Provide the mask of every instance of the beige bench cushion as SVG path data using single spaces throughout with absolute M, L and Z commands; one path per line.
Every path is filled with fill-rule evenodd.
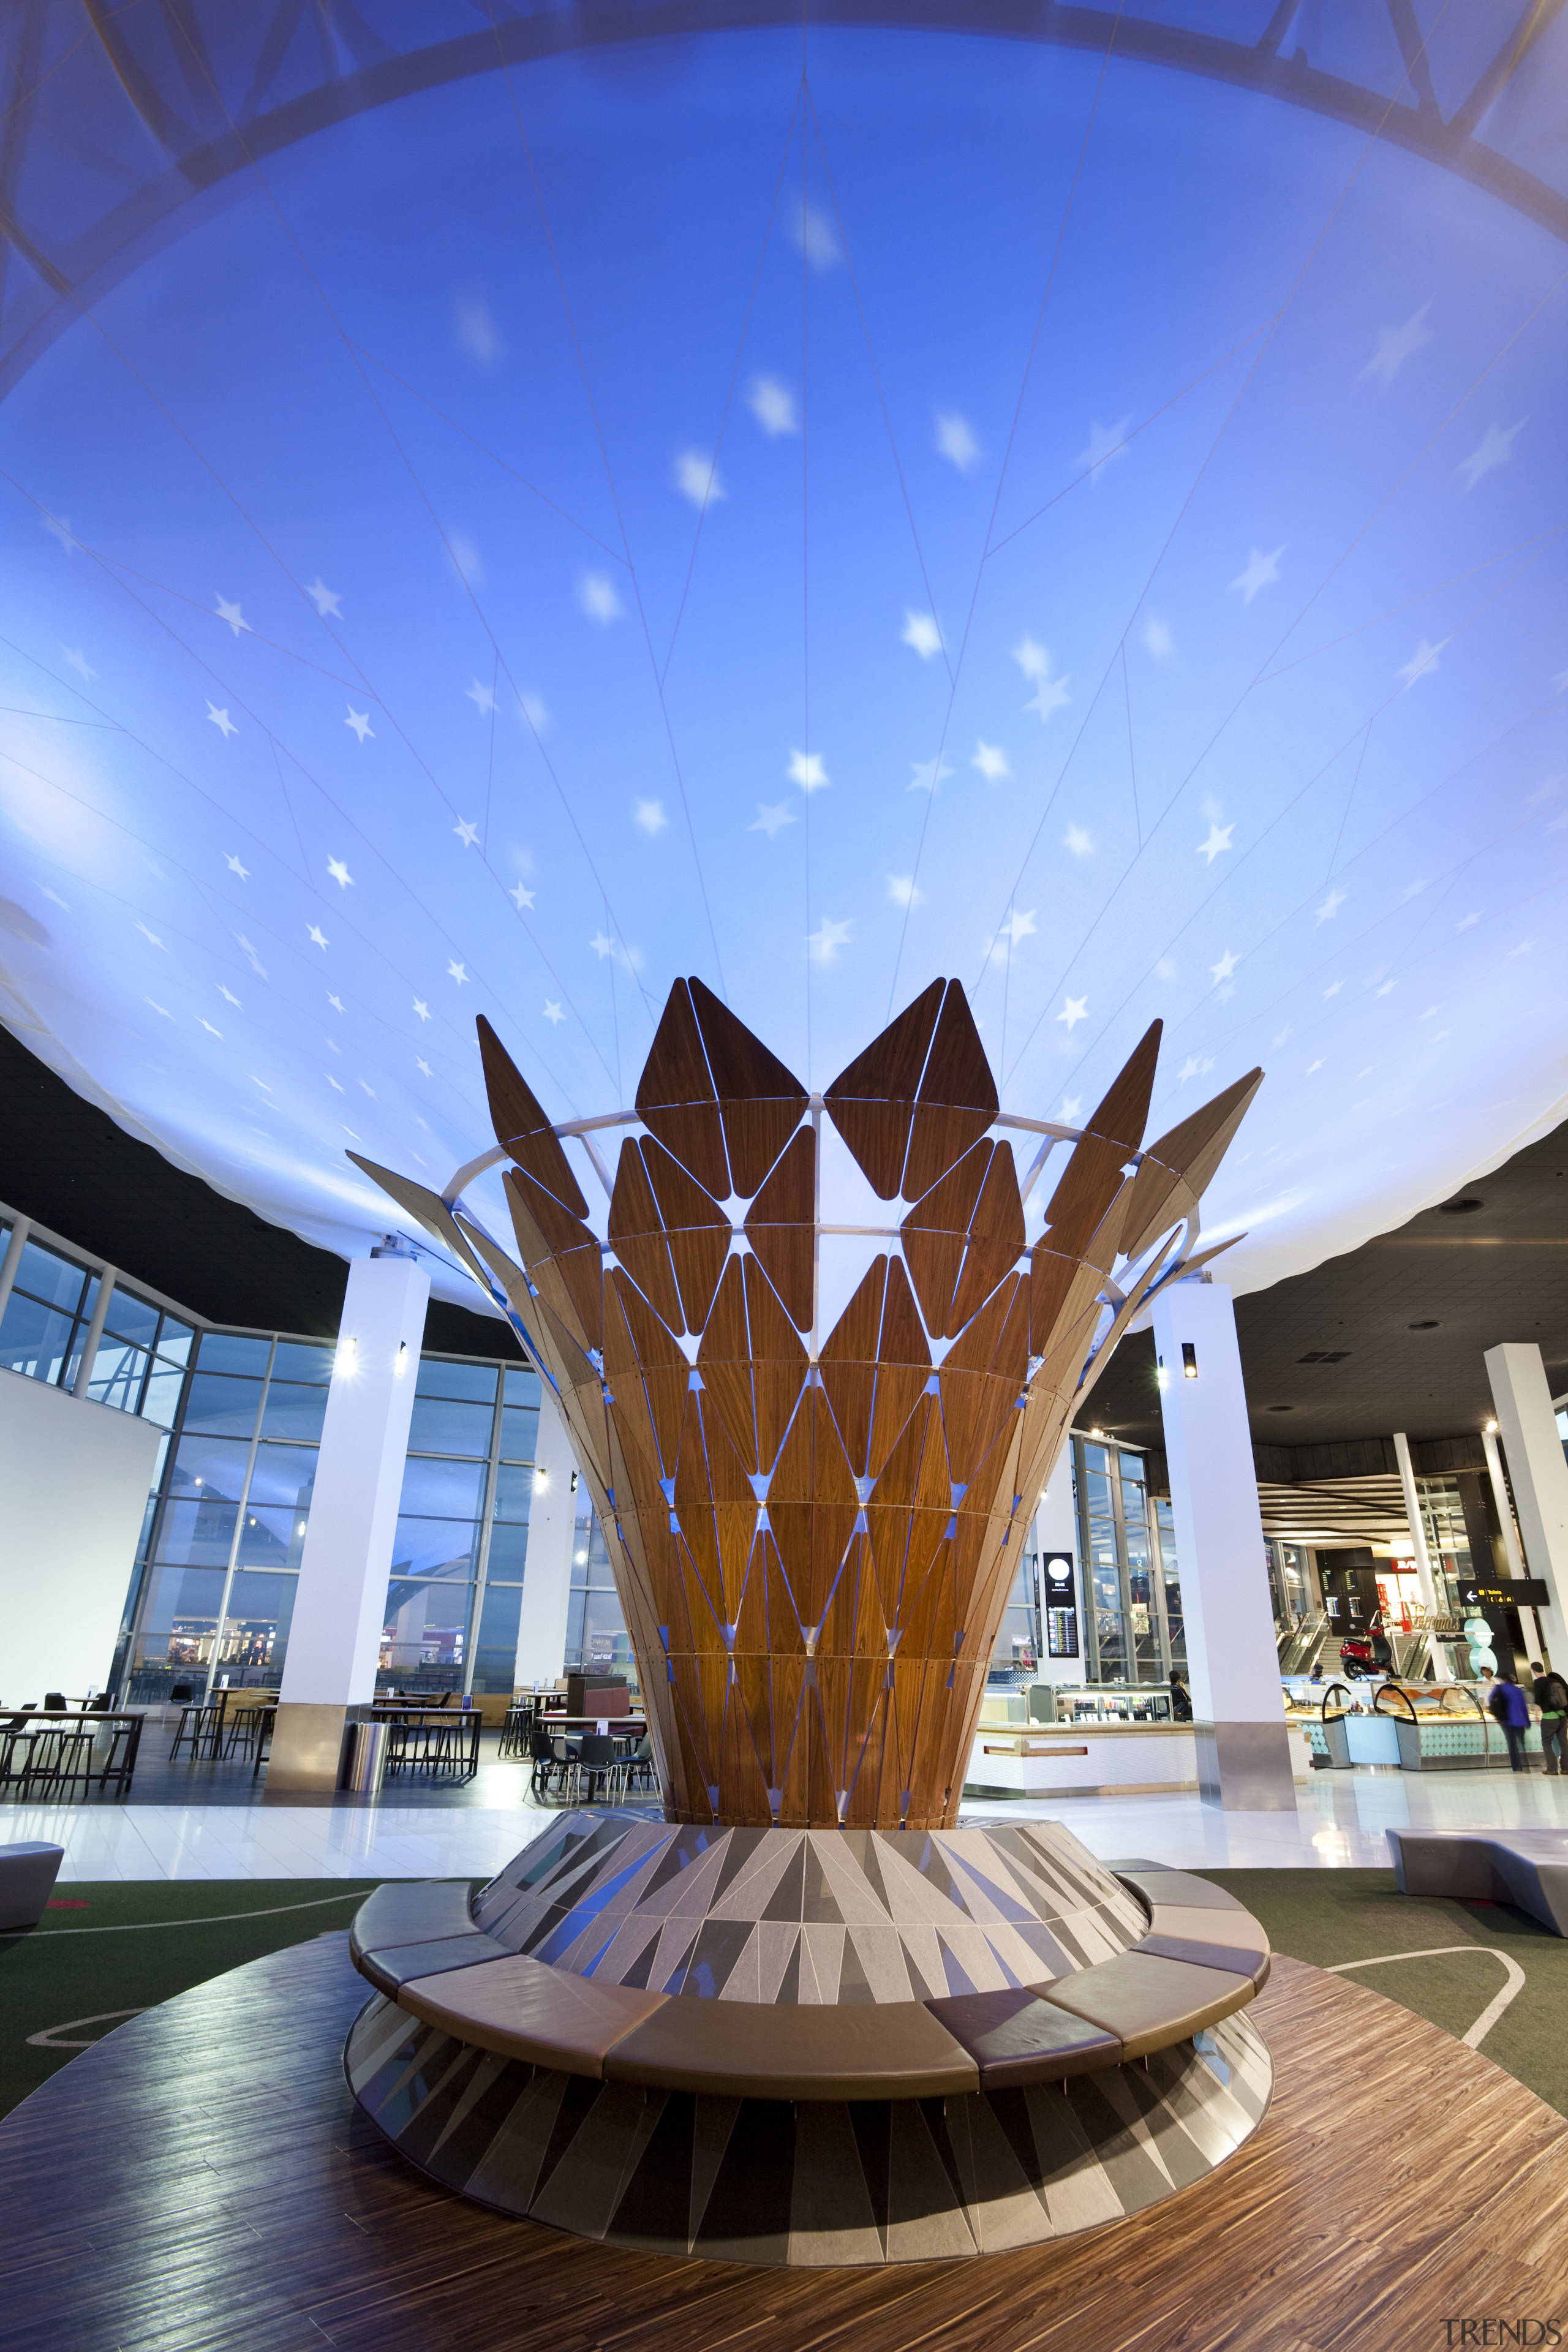
M 1030 1989 L 1007 1989 L 933 2000 L 925 2005 L 976 2061 L 982 2091 L 1047 2079 L 1058 2079 L 1118 2063 L 1122 2054 L 1120 2040 L 1100 2028 L 1068 2013 Z
M 1186 2038 L 1251 2001 L 1255 1990 L 1250 1975 L 1151 1954 L 1133 1948 L 1040 1989 L 1051 2002 L 1115 2035 L 1121 2042 L 1125 2058 L 1133 2058 Z
M 696 2093 L 777 2099 L 838 2100 L 924 2097 L 977 2091 L 980 2082 L 976 2061 L 922 2003 L 791 2007 L 679 1998 L 668 2001 L 605 2054 L 605 2076 Z
M 596 1982 L 562 1971 L 521 1955 L 510 1954 L 480 1964 L 404 1982 L 397 1993 L 399 2005 L 415 2016 L 479 2047 L 543 2067 L 602 2078 L 605 2053 L 638 2024 L 671 2003 L 668 1995 Z

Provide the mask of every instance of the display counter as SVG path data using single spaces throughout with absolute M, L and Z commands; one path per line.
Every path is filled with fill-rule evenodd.
M 1380 1685 L 1373 1699 L 1374 1721 L 1389 1726 L 1394 1736 L 1399 1764 L 1406 1770 L 1471 1769 L 1510 1766 L 1509 1748 L 1504 1728 L 1490 1716 L 1479 1685 L 1463 1683 L 1438 1685 L 1397 1683 L 1391 1680 Z M 1534 1708 L 1523 1739 L 1526 1755 L 1541 1754 L 1541 1733 L 1538 1713 Z
M 1140 1723 L 1088 1719 L 1079 1724 L 987 1724 L 983 1718 L 973 1743 L 965 1785 L 966 1794 L 1005 1793 L 1045 1797 L 1109 1793 L 1160 1793 L 1196 1790 L 1198 1783 L 1194 1727 L 1171 1722 Z

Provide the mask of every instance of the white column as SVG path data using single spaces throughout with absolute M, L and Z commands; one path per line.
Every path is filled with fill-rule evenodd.
M 1490 1428 L 1483 1430 L 1482 1441 L 1495 1507 L 1502 1534 L 1508 1574 L 1511 1580 L 1526 1575 L 1518 1531 L 1495 1433 Z M 1542 1628 L 1535 1610 L 1522 1607 L 1519 1612 L 1528 1662 L 1543 1660 Z
M 1419 1596 L 1430 1620 L 1440 1612 L 1414 1469 L 1406 1434 L 1394 1432 L 1394 1440 L 1407 1520 L 1415 1553 Z M 1453 1669 L 1447 1648 L 1434 1633 L 1429 1639 L 1434 1678 L 1440 1681 L 1453 1681 Z
M 1558 1433 L 1540 1348 L 1530 1343 L 1506 1343 L 1487 1350 L 1484 1358 L 1518 1513 L 1528 1575 L 1545 1582 L 1552 1613 L 1543 1631 L 1556 1645 L 1559 1664 L 1568 1653 L 1568 1622 L 1562 1612 L 1568 1595 L 1568 1464 Z M 1505 1492 L 1502 1514 L 1508 1526 Z
M 1042 1649 L 1035 1676 L 1037 1682 L 1058 1685 L 1082 1685 L 1087 1673 L 1083 1563 L 1079 1560 L 1073 1486 L 1071 1437 L 1064 1439 L 1047 1489 L 1040 1496 L 1034 1524 L 1034 1547 L 1040 1563 Z M 1078 1658 L 1051 1658 L 1045 1650 L 1046 1633 L 1045 1612 L 1050 1598 L 1045 1566 L 1047 1556 L 1064 1552 L 1073 1560 L 1073 1601 L 1077 1610 L 1079 1652 Z
M 520 1689 L 552 1685 L 563 1672 L 578 1492 L 577 1472 L 566 1425 L 548 1383 L 544 1381 L 539 1418 L 535 1481 L 531 1498 L 520 1614 L 515 1681 Z
M 101 1339 L 117 1276 L 117 1268 L 106 1265 L 101 1271 L 96 1294 L 94 1308 L 84 1341 L 81 1356 L 74 1381 L 72 1392 L 79 1397 L 87 1396 Z
M 1188 1278 L 1155 1295 L 1152 1321 L 1162 1370 L 1162 1402 L 1202 1795 L 1228 1809 L 1295 1811 L 1296 1803 L 1248 1420 L 1230 1288 L 1223 1284 Z
M 372 1699 L 429 1288 L 429 1277 L 412 1257 L 392 1255 L 354 1261 L 351 1265 L 302 1557 L 268 1776 L 268 1789 L 331 1789 L 338 1781 L 345 1723 Z
M 13 1224 L 3 1261 L 0 1261 L 0 1319 L 2 1319 L 12 1292 L 23 1253 L 31 1232 L 31 1219 L 18 1214 Z

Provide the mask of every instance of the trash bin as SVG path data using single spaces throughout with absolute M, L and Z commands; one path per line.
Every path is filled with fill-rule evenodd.
M 361 1721 L 351 1726 L 344 1785 L 348 1790 L 358 1792 L 377 1792 L 382 1786 L 389 1727 L 384 1721 Z

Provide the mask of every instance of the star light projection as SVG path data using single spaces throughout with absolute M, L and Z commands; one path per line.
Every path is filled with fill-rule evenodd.
M 798 26 L 622 44 L 640 5 L 510 14 L 495 37 L 524 48 L 434 87 L 404 54 L 395 107 L 300 25 L 285 50 L 253 37 L 271 9 L 193 0 L 215 38 L 200 167 L 146 179 L 147 124 L 98 51 L 110 38 L 165 97 L 170 135 L 194 120 L 149 7 L 83 19 L 69 0 L 35 0 L 44 68 L 12 89 L 6 210 L 49 279 L 11 246 L 0 316 L 0 1018 L 114 1118 L 267 1217 L 352 1255 L 383 1213 L 341 1147 L 429 1172 L 447 1163 L 481 1110 L 470 1012 L 483 1010 L 552 1104 L 624 1099 L 677 973 L 696 971 L 815 1087 L 935 971 L 962 973 L 1005 1106 L 1095 1101 L 1155 1016 L 1169 1039 L 1155 1125 L 1268 1055 L 1273 1081 L 1208 1205 L 1243 1289 L 1300 1270 L 1438 1200 L 1558 1117 L 1568 856 L 1562 241 L 1551 205 L 1521 211 L 1456 172 L 1469 139 L 1502 140 L 1518 195 L 1568 28 L 1546 20 L 1478 113 L 1415 103 L 1398 43 L 1375 58 L 1355 12 L 1319 11 L 1286 79 L 1365 75 L 1391 133 L 1168 67 L 1196 0 L 1100 14 L 1110 55 L 1078 51 L 1096 12 L 950 13 L 943 33 L 893 23 Z M 1468 10 L 1425 25 L 1438 91 L 1463 89 Z M 77 271 L 100 200 L 114 266 Z M 378 34 L 404 51 L 434 37 L 418 10 Z M 82 141 L 118 163 L 89 186 L 74 157 Z
M 1196 1249 L 1199 1202 L 1262 1079 L 1251 1071 L 1147 1150 L 1142 1148 L 1161 1036 L 1155 1023 L 1082 1129 L 1000 1112 L 995 1083 L 960 983 L 936 980 L 819 1095 L 813 1094 L 696 978 L 672 988 L 630 1111 L 553 1126 L 482 1015 L 478 1034 L 498 1147 L 459 1170 L 444 1196 L 363 1159 L 357 1163 L 500 1302 L 560 1402 L 598 1510 L 649 1711 L 668 1819 L 753 1825 L 952 1826 L 999 1618 L 1017 1573 L 1018 1546 L 1074 1414 L 1131 1320 L 1159 1286 L 1217 1253 Z M 482 1228 L 461 1187 L 501 1160 L 520 1264 Z M 824 1210 L 851 1170 L 882 1215 L 840 1223 Z M 1062 1146 L 1039 1242 L 1026 1243 L 1025 1202 Z M 583 1174 L 609 1192 L 607 1216 L 595 1222 L 562 1136 L 578 1137 Z M 616 1124 L 629 1128 L 612 1181 L 597 1148 Z M 1021 1183 L 1013 1136 L 1030 1152 Z

